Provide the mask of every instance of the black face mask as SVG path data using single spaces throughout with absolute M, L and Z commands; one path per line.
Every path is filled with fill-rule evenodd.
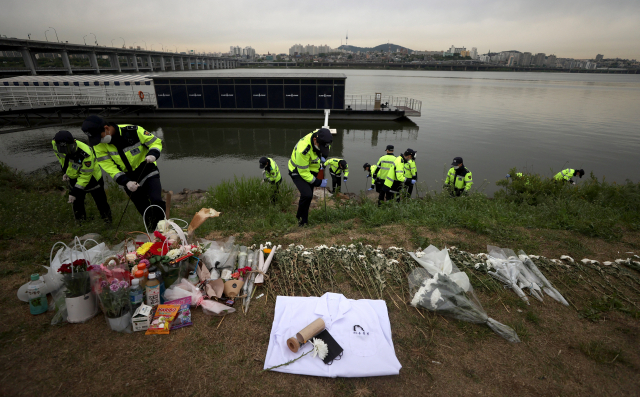
M 77 144 L 75 141 L 71 143 L 63 142 L 56 142 L 56 148 L 58 152 L 59 153 L 67 155 L 71 155 L 75 153 L 77 150 Z

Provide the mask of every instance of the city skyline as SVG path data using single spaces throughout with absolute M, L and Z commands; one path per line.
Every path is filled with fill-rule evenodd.
M 609 58 L 640 59 L 640 28 L 640 2 L 625 0 L 586 0 L 579 3 L 562 0 L 542 0 L 537 2 L 493 0 L 447 4 L 437 2 L 400 0 L 389 8 L 389 3 L 375 0 L 365 3 L 344 3 L 332 0 L 319 4 L 295 3 L 289 0 L 277 0 L 273 2 L 240 1 L 220 4 L 197 0 L 180 7 L 166 0 L 131 2 L 119 0 L 108 2 L 69 0 L 58 2 L 5 0 L 0 18 L 0 35 L 26 39 L 29 33 L 34 40 L 66 41 L 82 44 L 88 34 L 89 43 L 110 46 L 153 45 L 174 52 L 229 52 L 229 45 L 252 46 L 257 53 L 288 53 L 292 43 L 325 44 L 334 49 L 344 43 L 347 29 L 349 33 L 349 44 L 361 47 L 372 47 L 389 41 L 418 51 L 448 49 L 452 43 L 477 48 L 479 53 L 514 50 L 549 54 L 580 59 L 590 59 L 603 52 Z

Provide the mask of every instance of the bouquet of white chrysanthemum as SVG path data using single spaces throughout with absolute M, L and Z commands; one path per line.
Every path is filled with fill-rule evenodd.
M 496 333 L 511 342 L 515 343 L 520 342 L 516 332 L 511 328 L 488 317 L 476 297 L 470 285 L 467 292 L 446 273 L 435 273 L 432 278 L 425 269 L 416 268 L 409 275 L 409 282 L 410 290 L 416 291 L 410 304 L 415 307 L 419 307 L 463 321 L 480 324 L 485 324 Z M 451 273 L 455 275 L 459 271 Z
M 525 269 L 529 271 L 530 278 L 535 280 L 535 283 L 539 285 L 544 292 L 552 298 L 566 306 L 569 306 L 568 302 L 565 299 L 553 286 L 546 278 L 525 252 L 521 250 L 519 253 L 519 257 L 522 261 Z

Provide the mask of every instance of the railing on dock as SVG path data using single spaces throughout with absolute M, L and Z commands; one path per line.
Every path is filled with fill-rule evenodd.
M 80 88 L 75 86 L 63 87 L 43 87 L 12 87 L 8 89 L 0 86 L 0 111 L 32 109 L 55 107 L 82 106 L 118 106 L 135 105 L 156 106 L 156 95 L 148 92 L 143 95 L 132 93 L 131 88 L 119 92 L 115 90 L 106 90 L 102 88 L 84 87 Z
M 422 101 L 406 97 L 382 96 L 381 103 L 381 109 L 375 109 L 375 95 L 345 95 L 345 109 L 360 110 L 367 110 L 371 111 L 375 110 L 388 111 L 394 111 L 397 109 L 405 112 L 405 116 L 421 116 L 421 111 Z

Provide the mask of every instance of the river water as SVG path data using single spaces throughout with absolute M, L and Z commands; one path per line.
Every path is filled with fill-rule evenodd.
M 351 173 L 347 187 L 351 192 L 363 189 L 366 184 L 362 164 L 376 162 L 388 144 L 396 145 L 396 155 L 410 147 L 418 152 L 416 160 L 421 189 L 440 189 L 444 175 L 454 156 L 463 157 L 465 165 L 473 172 L 474 187 L 491 194 L 496 190 L 495 182 L 504 177 L 511 167 L 550 176 L 564 168 L 580 168 L 611 181 L 639 180 L 640 126 L 640 75 L 537 73 L 352 70 L 322 70 L 305 70 L 305 72 L 344 73 L 347 77 L 346 94 L 407 96 L 422 101 L 422 116 L 403 122 L 376 122 L 330 121 L 329 126 L 338 130 L 330 155 L 348 160 Z M 273 157 L 283 171 L 295 142 L 324 123 L 319 121 L 183 121 L 133 120 L 164 139 L 166 145 L 159 163 L 163 187 L 168 190 L 203 189 L 235 176 L 261 176 L 257 160 L 262 156 Z M 64 126 L 0 135 L 0 161 L 24 171 L 32 171 L 56 161 L 49 142 L 59 129 L 66 129 L 82 140 L 86 140 L 78 125 Z M 285 69 L 234 69 L 215 72 L 254 75 L 262 73 L 291 73 Z

